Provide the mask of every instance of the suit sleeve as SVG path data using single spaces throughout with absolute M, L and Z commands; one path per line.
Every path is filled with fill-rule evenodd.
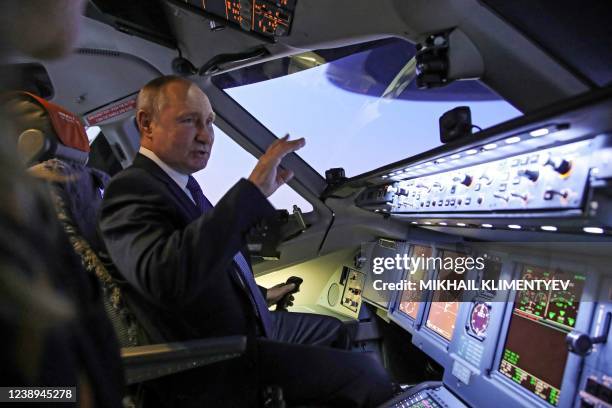
M 258 288 L 262 294 L 264 299 L 267 299 L 267 293 L 268 289 L 264 287 L 258 285 Z
M 175 226 L 179 211 L 159 190 L 159 186 L 145 177 L 119 177 L 111 182 L 105 193 L 100 215 L 99 228 L 109 254 L 121 274 L 142 293 L 158 304 L 179 309 L 188 305 L 195 299 L 215 289 L 215 283 L 223 274 L 227 274 L 234 255 L 245 245 L 244 238 L 249 229 L 260 219 L 274 214 L 274 209 L 257 187 L 244 178 L 231 188 L 213 209 L 181 229 Z

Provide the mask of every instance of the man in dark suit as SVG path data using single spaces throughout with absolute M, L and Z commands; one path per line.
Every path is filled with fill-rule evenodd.
M 287 136 L 274 142 L 260 159 L 249 178 L 238 181 L 213 208 L 191 174 L 204 168 L 210 156 L 214 138 L 213 123 L 215 115 L 208 99 L 198 86 L 184 79 L 170 76 L 151 81 L 140 91 L 136 118 L 141 135 L 141 148 L 132 166 L 117 175 L 106 189 L 99 225 L 108 252 L 120 274 L 129 282 L 131 302 L 137 313 L 165 341 L 229 335 L 246 335 L 253 340 L 245 358 L 235 363 L 232 372 L 217 371 L 206 377 L 206 394 L 225 402 L 237 395 L 228 382 L 248 383 L 255 376 L 255 389 L 266 384 L 281 385 L 289 402 L 298 403 L 314 401 L 372 407 L 391 396 L 391 385 L 383 367 L 370 356 L 311 345 L 334 345 L 341 332 L 325 339 L 325 330 L 313 330 L 314 335 L 291 335 L 310 324 L 341 330 L 336 321 L 325 319 L 288 323 L 289 330 L 279 329 L 277 320 L 268 311 L 267 302 L 277 300 L 294 287 L 289 286 L 267 293 L 256 285 L 245 250 L 245 234 L 262 218 L 274 215 L 274 209 L 266 199 L 293 176 L 291 171 L 280 167 L 281 158 L 305 145 L 304 139 L 290 141 Z

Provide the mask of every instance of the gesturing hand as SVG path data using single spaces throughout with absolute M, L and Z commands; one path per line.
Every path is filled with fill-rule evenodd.
M 281 160 L 288 154 L 302 148 L 305 144 L 304 138 L 289 141 L 289 135 L 287 134 L 282 138 L 277 140 L 270 145 L 265 153 L 260 158 L 248 179 L 256 185 L 266 197 L 272 195 L 280 186 L 289 181 L 294 176 L 291 170 L 280 168 Z

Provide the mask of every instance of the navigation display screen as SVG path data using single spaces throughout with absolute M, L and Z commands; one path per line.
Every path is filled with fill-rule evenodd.
M 404 269 L 400 266 L 396 265 L 392 268 L 385 268 L 383 273 L 376 274 L 373 263 L 374 259 L 380 261 L 386 258 L 392 258 L 405 256 L 407 251 L 407 247 L 405 242 L 380 238 L 376 243 L 372 243 L 367 245 L 371 251 L 368 250 L 370 263 L 363 292 L 363 298 L 369 302 L 386 310 L 389 306 L 389 302 L 393 291 L 388 289 L 384 289 L 377 285 L 381 285 L 387 283 L 397 283 L 401 280 Z
M 459 308 L 462 292 L 461 290 L 435 290 L 426 323 L 426 327 L 432 330 L 447 340 L 451 341 Z M 465 277 L 466 273 L 458 273 L 451 269 L 446 269 L 443 267 L 439 270 L 438 280 L 443 281 L 462 281 Z M 441 257 L 446 258 L 465 258 L 465 254 L 449 251 L 444 251 Z
M 567 289 L 561 291 L 543 290 L 523 290 L 517 292 L 514 307 L 499 369 L 502 374 L 510 378 L 527 390 L 553 405 L 558 405 L 561 385 L 568 352 L 565 340 L 567 333 L 574 329 L 586 276 L 565 271 L 548 269 L 531 266 L 524 266 L 520 278 L 526 281 L 559 279 L 569 282 Z
M 399 307 L 400 311 L 413 319 L 417 319 L 418 310 L 421 303 L 422 295 L 422 291 L 418 285 L 414 290 L 404 290 L 401 296 Z M 418 268 L 414 269 L 414 273 L 410 273 L 406 276 L 406 280 L 417 283 L 427 278 L 427 270 L 424 264 L 419 264 Z M 432 247 L 415 245 L 413 248 L 412 257 L 417 257 L 430 258 L 432 255 L 433 251 Z
M 184 0 L 185 3 L 220 17 L 232 23 L 238 24 L 242 29 L 271 37 L 276 36 L 285 36 L 289 34 L 296 4 L 296 0 Z

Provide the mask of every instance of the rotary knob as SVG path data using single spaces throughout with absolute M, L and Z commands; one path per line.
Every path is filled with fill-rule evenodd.
M 470 174 L 466 174 L 462 176 L 457 176 L 453 178 L 453 181 L 458 182 L 461 184 L 462 184 L 467 187 L 468 187 L 472 184 L 473 180 L 473 176 L 469 175 Z
M 556 159 L 549 157 L 545 165 L 551 166 L 554 170 L 562 176 L 567 176 L 572 168 L 572 161 L 561 158 Z
M 516 173 L 520 176 L 526 177 L 529 181 L 536 182 L 539 177 L 539 171 L 537 170 L 521 170 Z

